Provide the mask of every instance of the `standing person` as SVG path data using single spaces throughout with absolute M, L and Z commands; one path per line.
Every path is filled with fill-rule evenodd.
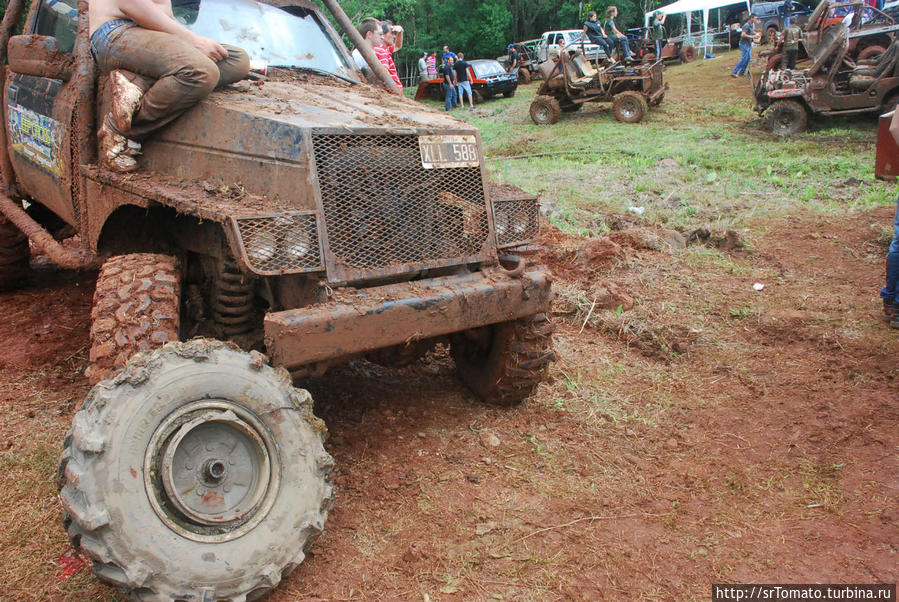
M 607 57 L 611 60 L 612 46 L 605 31 L 599 22 L 597 13 L 594 11 L 590 11 L 584 25 L 583 33 L 586 35 L 590 42 L 599 46 L 603 49 Z
M 607 8 L 605 15 L 607 19 L 603 25 L 605 31 L 609 33 L 613 38 L 619 49 L 619 53 L 624 53 L 624 61 L 631 61 L 632 57 L 627 38 L 616 26 L 614 20 L 618 14 L 618 10 L 616 6 L 611 6 Z
M 420 81 L 427 81 L 428 77 L 428 70 L 426 58 L 428 53 L 422 52 L 419 59 L 418 64 L 419 73 Z
M 519 54 L 512 43 L 507 46 L 509 61 L 509 66 L 508 73 L 511 73 L 517 76 L 520 67 Z
M 381 27 L 382 40 L 380 45 L 374 47 L 375 53 L 379 60 L 387 69 L 394 81 L 401 94 L 403 87 L 398 75 L 397 69 L 392 55 L 398 50 L 402 48 L 403 42 L 403 29 L 400 25 L 395 25 L 390 21 L 385 20 L 381 22 L 382 28 Z
M 91 0 L 89 9 L 90 47 L 101 71 L 109 74 L 113 99 L 112 110 L 105 116 L 98 132 L 99 158 L 104 165 L 115 171 L 128 172 L 137 169 L 136 155 L 140 152 L 139 140 L 172 121 L 206 96 L 215 88 L 243 79 L 249 71 L 249 56 L 244 50 L 195 34 L 175 20 L 170 1 L 138 0 Z
M 453 66 L 453 57 L 448 55 L 440 69 L 442 80 L 442 85 L 445 96 L 445 110 L 450 111 L 452 107 L 457 106 L 455 86 L 455 79 L 456 75 Z
M 380 21 L 372 17 L 367 17 L 360 22 L 358 30 L 364 41 L 370 48 L 374 49 L 382 43 L 381 25 Z M 359 49 L 355 48 L 351 54 L 357 66 L 366 78 L 372 80 L 375 76 L 367 62 L 362 55 Z
M 445 63 L 448 57 L 452 57 L 453 59 L 457 58 L 455 53 L 449 50 L 449 46 L 444 44 L 443 49 L 443 53 L 442 58 L 444 63 Z
M 464 53 L 460 52 L 458 55 L 458 59 L 453 66 L 456 76 L 456 87 L 459 98 L 459 102 L 464 108 L 465 93 L 469 96 L 470 108 L 474 109 L 473 93 L 470 82 L 468 73 L 469 65 L 464 59 Z
M 652 33 L 652 38 L 655 44 L 656 56 L 657 60 L 661 58 L 662 50 L 665 45 L 665 36 L 664 25 L 667 15 L 661 11 L 656 11 L 653 16 Z
M 741 52 L 741 58 L 730 75 L 735 78 L 744 75 L 749 63 L 751 59 L 751 53 L 752 43 L 758 39 L 755 29 L 757 21 L 757 15 L 751 14 L 748 21 L 742 26 L 742 30 L 739 45 Z
M 437 73 L 436 56 L 436 52 L 432 51 L 426 60 L 428 75 L 429 79 L 432 79 L 436 77 Z
M 783 55 L 784 67 L 787 69 L 795 69 L 798 52 L 798 46 L 801 35 L 801 29 L 796 25 L 792 23 L 785 28 L 783 35 Z
M 886 317 L 890 320 L 890 325 L 895 328 L 899 328 L 899 198 L 897 198 L 897 206 L 894 221 L 894 235 L 888 250 L 886 258 L 886 270 L 885 285 L 880 292 Z M 895 110 L 889 127 L 890 134 L 899 145 L 899 110 Z

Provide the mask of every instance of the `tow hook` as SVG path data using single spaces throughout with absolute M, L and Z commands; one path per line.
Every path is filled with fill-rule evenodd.
M 520 278 L 524 272 L 526 265 L 526 261 L 524 257 L 509 255 L 501 255 L 499 258 L 501 267 L 507 276 L 514 278 Z M 516 266 L 511 269 L 506 268 L 505 264 L 513 264 Z

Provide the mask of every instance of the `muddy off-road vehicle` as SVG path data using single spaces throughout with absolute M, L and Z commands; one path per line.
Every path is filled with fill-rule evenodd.
M 660 60 L 630 67 L 618 64 L 606 65 L 590 60 L 575 43 L 563 50 L 557 59 L 547 61 L 539 65 L 544 79 L 530 108 L 530 116 L 536 125 L 555 124 L 562 112 L 575 112 L 588 102 L 612 102 L 613 112 L 617 120 L 629 123 L 640 122 L 650 106 L 661 104 L 668 86 L 663 81 L 664 63 Z
M 760 115 L 765 114 L 770 131 L 776 135 L 787 136 L 806 130 L 809 114 L 832 115 L 860 113 L 883 113 L 894 108 L 899 97 L 899 42 L 894 42 L 878 59 L 856 63 L 849 58 L 848 29 L 842 24 L 828 29 L 811 60 L 811 65 L 805 69 L 774 69 L 765 71 L 754 85 L 755 109 Z
M 96 127 L 111 103 L 106 77 L 99 77 L 89 51 L 87 2 L 68 8 L 61 1 L 33 0 L 22 35 L 10 36 L 24 9 L 22 0 L 10 0 L 0 31 L 5 127 L 0 138 L 0 284 L 8 290 L 24 283 L 32 247 L 66 269 L 100 268 L 92 313 L 88 377 L 95 383 L 66 436 L 58 477 L 67 535 L 92 559 L 95 573 L 140 600 L 234 601 L 256 598 L 273 588 L 298 564 L 323 527 L 333 499 L 332 459 L 323 447 L 324 425 L 313 415 L 311 398 L 292 381 L 357 356 L 392 365 L 410 361 L 440 341 L 448 344 L 462 380 L 487 402 L 511 406 L 532 393 L 553 357 L 550 325 L 545 316 L 551 295 L 549 278 L 514 251 L 537 234 L 537 198 L 503 187 L 487 188 L 479 132 L 466 124 L 374 86 L 365 85 L 339 35 L 314 5 L 303 0 L 261 4 L 251 0 L 176 0 L 174 15 L 199 33 L 245 48 L 254 61 L 268 62 L 267 77 L 217 91 L 145 142 L 138 172 L 121 176 L 96 164 Z M 324 1 L 351 39 L 362 40 L 334 0 Z M 368 65 L 384 79 L 386 72 L 367 48 Z

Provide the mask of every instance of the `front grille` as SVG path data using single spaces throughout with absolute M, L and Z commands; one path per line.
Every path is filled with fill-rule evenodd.
M 256 273 L 264 275 L 275 275 L 319 271 L 323 269 L 321 257 L 316 215 L 312 213 L 286 213 L 273 216 L 234 218 L 239 244 L 242 249 L 242 254 L 249 268 Z
M 410 266 L 446 265 L 448 260 L 474 257 L 482 253 L 489 234 L 488 221 L 480 169 L 476 167 L 425 169 L 422 165 L 417 136 L 411 135 L 335 135 L 315 134 L 313 138 L 316 167 L 321 193 L 329 250 L 335 261 L 335 272 L 345 279 L 407 271 Z
M 525 244 L 538 235 L 538 216 L 539 210 L 537 198 L 532 198 L 500 200 L 493 200 L 494 222 L 498 247 L 510 247 Z

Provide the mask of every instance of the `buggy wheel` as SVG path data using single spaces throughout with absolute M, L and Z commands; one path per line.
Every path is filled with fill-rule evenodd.
M 801 103 L 791 100 L 781 100 L 774 103 L 768 110 L 768 125 L 771 132 L 778 136 L 789 136 L 804 131 L 807 127 L 807 112 L 805 108 Z
M 483 93 L 479 90 L 473 90 L 472 96 L 476 104 L 480 104 L 484 102 L 485 101 L 485 97 Z
M 520 69 L 518 73 L 518 80 L 520 85 L 528 85 L 531 81 L 531 77 L 530 72 L 526 69 Z
M 687 44 L 688 45 L 683 45 L 679 53 L 679 58 L 682 63 L 690 63 L 696 59 L 696 50 L 694 46 Z
M 625 91 L 614 96 L 612 108 L 615 118 L 619 121 L 627 123 L 636 123 L 641 121 L 648 109 L 647 101 L 643 95 L 637 92 L 631 91 Z
M 865 48 L 860 51 L 856 59 L 856 62 L 859 62 L 863 60 L 875 60 L 887 51 L 881 46 L 877 45 L 873 45 Z
M 293 387 L 288 372 L 264 365 L 261 354 L 247 354 L 219 341 L 195 339 L 187 343 L 174 343 L 130 361 L 124 371 L 93 388 L 66 439 L 58 472 L 65 527 L 71 540 L 91 558 L 96 576 L 119 587 L 135 599 L 242 601 L 261 597 L 304 560 L 306 551 L 322 530 L 333 499 L 331 476 L 334 461 L 323 448 L 324 424 L 313 415 L 310 394 Z
M 30 251 L 29 242 L 26 236 L 11 222 L 6 218 L 0 215 L 0 291 L 16 290 L 26 281 L 29 271 Z
M 176 258 L 165 255 L 138 253 L 112 257 L 103 264 L 96 285 L 91 316 L 89 364 L 85 373 L 92 385 L 108 377 L 137 352 L 150 350 L 179 339 L 181 277 L 179 264 Z
M 459 377 L 474 393 L 486 403 L 504 406 L 516 405 L 528 397 L 545 376 L 549 364 L 555 357 L 552 342 L 553 325 L 544 314 L 537 314 L 529 317 L 487 326 L 451 335 L 451 353 L 455 361 Z
M 772 47 L 777 44 L 778 32 L 777 28 L 773 27 L 769 27 L 766 32 L 766 42 L 772 45 Z
M 530 107 L 530 115 L 535 124 L 539 125 L 556 124 L 561 112 L 560 102 L 554 97 L 541 95 L 535 98 Z

